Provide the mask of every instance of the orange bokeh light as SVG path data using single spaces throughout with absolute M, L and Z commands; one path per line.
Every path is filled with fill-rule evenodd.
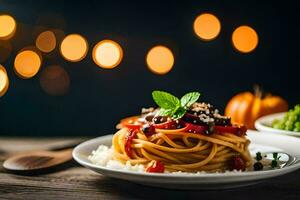
M 148 53 L 146 57 L 146 62 L 148 66 L 149 69 L 154 73 L 162 75 L 168 73 L 172 68 L 174 64 L 174 56 L 171 50 L 168 48 L 164 46 L 159 45 L 154 47 L 148 52 Z
M 63 57 L 67 60 L 72 62 L 76 62 L 80 61 L 86 57 L 88 50 L 88 44 L 86 39 L 82 36 L 78 34 L 69 34 L 71 35 L 67 35 L 63 40 L 60 46 L 60 51 Z
M 54 50 L 56 46 L 56 39 L 55 34 L 51 31 L 45 31 L 41 33 L 40 33 L 37 38 L 36 41 L 36 46 L 39 50 L 43 52 L 48 53 Z
M 9 85 L 9 81 L 6 70 L 1 64 L 0 66 L 0 97 L 1 97 L 7 92 Z
M 41 56 L 35 51 L 31 50 L 24 50 L 20 52 L 19 52 L 16 57 L 14 63 L 14 69 L 17 75 L 22 78 L 27 79 L 32 77 L 36 75 L 38 72 L 41 66 L 42 62 Z
M 41 73 L 40 80 L 40 84 L 43 91 L 50 95 L 55 96 L 60 96 L 65 94 L 68 92 L 70 83 L 70 79 L 68 73 L 61 67 L 57 65 L 52 65 L 54 66 L 49 66 L 44 69 Z
M 15 34 L 16 30 L 16 22 L 14 18 L 12 16 L 8 15 L 0 15 L 0 39 L 5 40 L 10 39 Z
M 235 29 L 232 35 L 232 39 L 233 45 L 237 50 L 243 53 L 248 53 L 252 51 L 257 47 L 259 39 L 257 34 L 255 30 L 252 28 L 248 26 L 243 25 Z
M 205 13 L 200 15 L 195 19 L 193 27 L 196 34 L 199 38 L 203 40 L 208 41 L 215 39 L 219 34 L 221 29 L 221 24 L 217 17 L 213 15 L 208 13 Z
M 115 67 L 119 65 L 122 60 L 123 56 L 123 51 L 121 47 L 117 42 L 110 40 L 103 40 L 98 43 L 97 43 L 93 49 L 93 51 L 92 56 L 95 63 L 99 66 L 103 68 L 110 69 Z

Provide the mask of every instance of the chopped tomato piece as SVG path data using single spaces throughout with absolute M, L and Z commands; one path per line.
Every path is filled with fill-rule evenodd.
M 130 130 L 126 137 L 125 138 L 125 151 L 128 156 L 128 157 L 133 158 L 132 147 L 131 147 L 133 139 L 136 137 L 138 131 L 136 130 Z
M 125 127 L 129 129 L 137 129 L 141 128 L 142 124 L 143 123 L 138 122 L 139 116 L 131 116 L 133 117 L 128 117 L 121 120 L 120 123 L 123 126 L 121 127 Z
M 208 130 L 208 126 L 202 126 L 189 123 L 185 123 L 186 127 L 184 131 L 192 133 L 197 133 L 201 134 Z
M 133 130 L 140 129 L 142 126 L 142 124 L 135 124 L 125 123 L 124 126 L 129 129 Z
M 233 170 L 240 170 L 244 171 L 246 168 L 246 166 L 244 160 L 239 156 L 234 156 L 231 158 L 230 169 Z
M 148 165 L 146 169 L 146 172 L 155 173 L 163 173 L 165 169 L 164 165 L 161 161 L 157 161 L 153 160 L 154 161 L 151 161 Z
M 245 135 L 245 134 L 247 130 L 245 126 L 233 125 L 231 126 L 215 126 L 213 127 L 214 131 L 213 133 L 220 133 L 218 134 L 226 133 L 230 133 L 234 134 L 238 136 Z M 205 134 L 208 129 L 208 126 L 205 126 L 197 125 L 189 123 L 185 123 L 186 128 L 185 129 L 184 131 L 188 132 L 193 133 Z
M 153 124 L 154 127 L 158 129 L 178 129 L 180 126 L 181 125 L 180 122 L 173 120 L 168 121 L 163 123 L 157 124 Z

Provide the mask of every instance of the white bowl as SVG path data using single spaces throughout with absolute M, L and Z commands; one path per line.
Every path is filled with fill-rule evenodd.
M 278 113 L 265 116 L 262 117 L 255 121 L 255 127 L 257 130 L 271 133 L 278 134 L 294 136 L 300 137 L 300 132 L 296 132 L 292 131 L 278 129 L 272 128 L 272 122 L 276 119 L 281 120 L 284 116 L 287 113 L 285 112 L 281 113 Z
M 285 167 L 278 169 L 259 171 L 237 172 L 215 173 L 186 174 L 158 173 L 135 172 L 113 169 L 106 167 L 96 165 L 90 162 L 88 158 L 92 151 L 98 148 L 99 145 L 111 145 L 112 135 L 103 136 L 84 142 L 76 147 L 73 152 L 73 158 L 82 165 L 100 174 L 110 177 L 131 181 L 136 183 L 158 187 L 178 189 L 218 189 L 231 188 L 245 186 L 260 182 L 272 177 L 279 176 L 296 170 L 300 168 L 300 153 L 299 149 L 300 145 L 300 139 L 294 137 L 257 132 L 258 131 L 247 131 L 248 136 L 251 141 L 250 147 L 250 151 L 252 155 L 259 151 L 263 153 L 266 152 L 284 152 L 296 159 L 292 163 Z

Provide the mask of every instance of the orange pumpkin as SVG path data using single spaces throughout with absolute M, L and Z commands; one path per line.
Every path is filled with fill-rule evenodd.
M 231 98 L 227 105 L 225 109 L 225 115 L 230 116 L 233 122 L 236 123 L 243 124 L 247 126 L 247 128 L 254 129 L 254 124 L 255 120 L 262 116 L 274 113 L 280 112 L 284 112 L 288 110 L 288 105 L 287 101 L 282 98 L 278 96 L 267 95 L 262 99 L 262 93 L 259 89 L 255 89 L 255 93 L 254 94 L 250 92 L 245 92 L 238 94 Z

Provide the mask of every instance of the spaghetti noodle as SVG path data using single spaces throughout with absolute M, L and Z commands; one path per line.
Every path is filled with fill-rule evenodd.
M 145 164 L 145 166 L 153 160 L 160 161 L 164 163 L 165 168 L 169 171 L 180 171 L 187 172 L 208 171 L 210 172 L 231 170 L 230 161 L 233 156 L 240 155 L 246 163 L 246 167 L 251 166 L 251 157 L 248 150 L 249 140 L 243 136 L 239 137 L 230 133 L 225 133 L 221 135 L 213 134 L 208 136 L 204 135 L 186 132 L 181 129 L 175 130 L 168 130 L 158 129 L 153 136 L 147 137 L 142 131 L 137 130 L 136 138 L 132 140 L 131 149 L 132 147 L 132 158 L 125 151 L 125 146 L 126 139 L 132 132 L 127 128 L 122 128 L 113 136 L 114 159 L 118 160 L 125 164 L 128 160 L 132 164 Z

